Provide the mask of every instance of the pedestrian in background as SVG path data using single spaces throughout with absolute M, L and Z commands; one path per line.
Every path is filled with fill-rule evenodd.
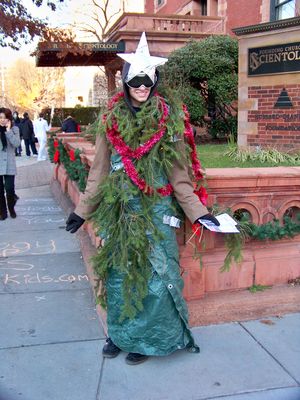
M 19 128 L 21 121 L 21 120 L 17 111 L 14 111 L 13 116 L 13 125 Z M 22 151 L 22 147 L 21 142 L 22 144 L 22 137 L 20 133 L 20 145 L 19 147 L 15 149 L 15 155 L 17 156 L 21 156 Z
M 16 214 L 14 208 L 16 201 L 15 188 L 14 183 L 17 170 L 16 168 L 15 151 L 20 145 L 19 127 L 13 125 L 13 119 L 11 110 L 4 108 L 0 108 L 0 131 L 1 135 L 0 146 L 0 220 L 5 220 L 7 217 L 7 207 L 11 217 L 16 219 Z M 4 196 L 6 191 L 6 197 Z
M 47 152 L 46 148 L 47 140 L 47 133 L 51 128 L 51 122 L 49 125 L 48 123 L 44 118 L 44 117 L 43 113 L 40 113 L 38 118 L 33 122 L 34 134 L 37 139 L 39 144 L 38 155 L 37 161 L 43 161 L 47 159 Z
M 62 127 L 62 131 L 66 133 L 77 132 L 78 132 L 78 127 L 79 125 L 72 116 L 69 115 L 63 122 Z
M 37 150 L 35 144 L 35 140 L 33 126 L 32 122 L 29 117 L 29 115 L 26 111 L 23 115 L 23 119 L 22 119 L 19 127 L 20 131 L 20 133 L 22 136 L 24 140 L 26 150 L 26 154 L 29 158 L 31 154 L 30 149 L 32 150 L 33 156 L 37 156 L 38 155 Z

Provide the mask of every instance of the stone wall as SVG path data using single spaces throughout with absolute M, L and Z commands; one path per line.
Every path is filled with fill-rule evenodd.
M 278 241 L 251 241 L 246 243 L 243 250 L 243 262 L 239 265 L 233 264 L 229 272 L 220 272 L 227 252 L 224 243 L 224 235 L 204 231 L 201 240 L 194 235 L 189 221 L 185 220 L 177 233 L 178 242 L 180 253 L 180 261 L 185 285 L 183 293 L 187 301 L 196 301 L 211 293 L 227 292 L 249 288 L 253 285 L 281 285 L 300 276 L 300 234 L 292 239 L 286 239 Z M 257 224 L 262 224 L 274 218 L 281 220 L 287 212 L 294 209 L 299 212 L 300 206 L 300 167 L 279 167 L 271 168 L 244 169 L 240 168 L 229 169 L 208 169 L 206 173 L 209 195 L 209 206 L 216 203 L 221 207 L 226 208 L 230 207 L 233 211 L 240 210 L 248 212 L 253 222 Z M 71 198 L 75 206 L 79 198 L 79 191 L 75 183 L 70 180 L 63 165 L 56 165 L 54 172 L 54 179 L 60 183 L 61 190 Z M 82 149 L 81 160 L 89 166 L 93 163 L 94 150 L 92 145 L 78 138 L 69 136 L 63 139 L 65 146 L 69 149 Z M 91 224 L 87 222 L 84 227 L 95 247 L 101 246 L 101 239 L 96 236 Z M 201 254 L 201 259 L 194 259 L 195 250 Z

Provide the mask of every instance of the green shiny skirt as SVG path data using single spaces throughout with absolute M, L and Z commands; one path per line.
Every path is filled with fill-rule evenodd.
M 164 238 L 158 243 L 154 243 L 150 232 L 148 236 L 152 249 L 149 255 L 149 260 L 152 267 L 152 274 L 148 284 L 148 294 L 143 301 L 144 309 L 133 319 L 125 319 L 120 324 L 119 319 L 121 314 L 122 298 L 122 274 L 115 269 L 111 267 L 106 284 L 107 294 L 107 312 L 108 334 L 114 343 L 125 352 L 132 352 L 141 354 L 162 356 L 183 348 L 196 353 L 200 351 L 194 340 L 188 325 L 188 309 L 182 296 L 183 282 L 180 273 L 178 248 L 176 238 L 175 228 L 163 223 L 163 216 L 168 215 L 172 216 L 174 212 L 171 205 L 173 200 L 169 197 L 163 197 L 160 202 L 153 207 L 154 222 L 163 234 Z M 137 199 L 132 199 L 133 207 L 139 208 L 140 204 Z

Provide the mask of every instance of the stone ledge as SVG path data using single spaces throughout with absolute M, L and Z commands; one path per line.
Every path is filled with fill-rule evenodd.
M 300 286 L 280 285 L 264 291 L 256 293 L 250 293 L 249 290 L 242 290 L 215 292 L 206 293 L 201 299 L 187 301 L 190 315 L 190 325 L 195 326 L 225 323 L 223 322 L 243 321 L 262 318 L 262 317 L 279 316 L 287 313 L 300 312 Z M 93 245 L 89 236 L 82 228 L 76 235 L 79 240 L 82 254 L 91 285 L 94 289 L 94 283 L 96 280 L 90 258 L 96 254 L 96 249 Z M 57 181 L 53 180 L 50 185 L 52 193 L 59 204 L 66 213 L 73 211 L 74 206 L 70 199 L 62 192 L 60 184 Z M 98 304 L 96 309 L 104 330 L 107 334 L 106 315 L 105 310 Z
M 209 293 L 203 299 L 189 302 L 188 305 L 190 316 L 190 325 L 194 326 L 225 323 L 228 322 L 253 320 L 265 317 L 276 316 L 300 311 L 300 286 L 281 285 L 273 287 L 262 292 L 252 293 L 248 290 L 242 290 L 227 292 Z

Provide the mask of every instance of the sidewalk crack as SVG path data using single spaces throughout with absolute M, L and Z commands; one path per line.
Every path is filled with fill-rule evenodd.
M 299 387 L 300 383 L 286 367 L 269 351 L 253 334 L 244 326 L 242 322 L 238 322 L 238 323 L 252 338 L 273 360 L 292 378 Z
M 99 379 L 97 388 L 96 399 L 94 400 L 100 400 L 100 396 L 101 386 L 103 375 L 105 361 L 105 357 L 102 357 L 102 361 L 101 363 Z

